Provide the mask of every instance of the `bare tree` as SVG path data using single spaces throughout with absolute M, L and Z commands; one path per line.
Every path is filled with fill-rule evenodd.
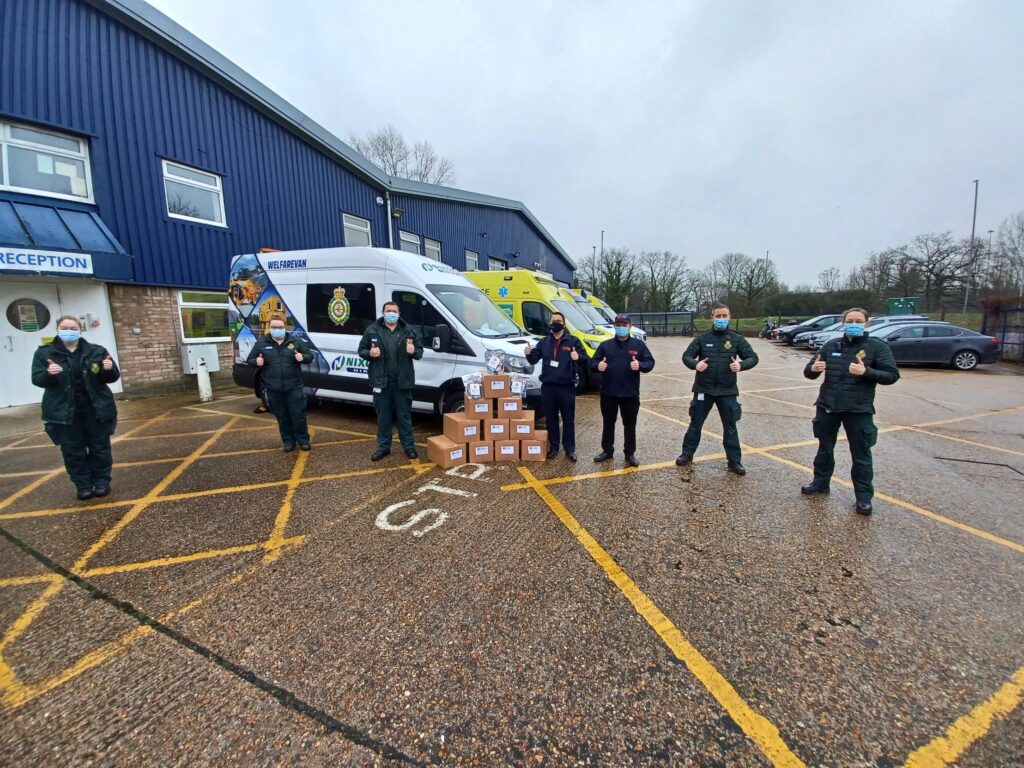
M 391 124 L 370 132 L 364 137 L 350 135 L 349 142 L 356 150 L 391 176 L 416 180 L 439 185 L 451 185 L 455 183 L 454 164 L 450 159 L 439 156 L 430 143 L 425 141 L 415 143 L 411 150 L 406 140 Z
M 1024 210 L 1008 218 L 1000 225 L 996 250 L 997 272 L 1001 285 L 1008 288 L 1017 287 L 1020 293 L 1024 295 Z
M 833 293 L 839 290 L 842 277 L 839 269 L 835 267 L 831 267 L 818 273 L 818 290 L 824 293 Z
M 756 304 L 761 304 L 772 292 L 777 291 L 778 279 L 775 264 L 765 259 L 751 259 L 741 275 L 738 290 L 744 301 L 743 310 L 748 313 L 754 310 Z
M 973 244 L 967 240 L 955 242 L 949 231 L 943 233 L 918 235 L 907 248 L 908 260 L 917 270 L 923 283 L 926 307 L 930 309 L 937 308 L 944 312 L 947 299 L 956 287 L 967 284 L 973 275 L 982 253 L 977 240 Z
M 637 258 L 637 281 L 639 305 L 635 308 L 653 311 L 670 311 L 680 309 L 685 305 L 689 290 L 689 272 L 686 267 L 686 258 L 667 251 L 644 251 Z

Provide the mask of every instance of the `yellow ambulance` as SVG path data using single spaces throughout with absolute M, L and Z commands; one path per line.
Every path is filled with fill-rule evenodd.
M 567 329 L 580 340 L 591 357 L 602 341 L 612 338 L 613 333 L 599 327 L 577 306 L 576 297 L 560 286 L 549 274 L 520 268 L 498 271 L 470 271 L 463 274 L 478 287 L 502 310 L 529 333 L 539 336 L 546 336 L 549 332 L 550 317 L 553 312 L 560 312 L 565 316 Z M 591 373 L 589 366 L 579 365 L 581 380 L 578 389 L 585 391 L 591 384 Z

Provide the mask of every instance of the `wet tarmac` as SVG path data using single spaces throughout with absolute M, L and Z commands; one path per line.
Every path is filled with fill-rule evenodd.
M 801 377 L 805 354 L 755 341 L 762 364 L 741 376 L 745 478 L 727 472 L 714 412 L 693 465 L 676 468 L 693 375 L 679 362 L 683 339 L 651 339 L 658 366 L 644 381 L 637 469 L 627 467 L 621 454 L 598 466 L 600 413 L 593 393 L 577 402 L 579 460 L 441 468 L 396 454 L 373 465 L 375 423 L 371 409 L 333 404 L 310 409 L 314 450 L 282 454 L 272 417 L 255 413 L 252 395 L 229 387 L 207 405 L 185 396 L 121 403 L 112 496 L 79 503 L 32 408 L 0 413 L 0 763 L 12 766 L 395 765 L 1024 766 L 1024 379 L 1019 368 L 987 365 L 972 373 L 908 367 L 897 385 L 878 389 L 875 514 L 856 516 L 843 442 L 830 496 L 800 497 L 815 450 L 810 422 L 817 385 Z M 438 419 L 415 418 L 418 441 L 440 432 Z

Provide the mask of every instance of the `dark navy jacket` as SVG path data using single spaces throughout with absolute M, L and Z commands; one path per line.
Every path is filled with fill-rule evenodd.
M 646 373 L 653 370 L 655 361 L 645 342 L 629 336 L 625 340 L 609 339 L 601 343 L 591 360 L 591 367 L 596 371 L 601 360 L 608 359 L 608 368 L 602 373 L 601 394 L 616 397 L 640 397 L 640 372 Z M 629 365 L 635 357 L 640 365 L 640 371 L 633 371 Z
M 575 386 L 574 369 L 579 364 L 586 364 L 587 357 L 586 352 L 581 343 L 577 338 L 564 331 L 561 340 L 556 340 L 552 334 L 539 341 L 526 356 L 529 363 L 534 365 L 542 360 L 542 366 L 540 377 L 541 384 Z M 571 352 L 575 349 L 579 357 L 578 363 L 571 360 Z M 558 366 L 551 367 L 552 360 L 557 360 Z M 557 348 L 557 359 L 555 356 Z

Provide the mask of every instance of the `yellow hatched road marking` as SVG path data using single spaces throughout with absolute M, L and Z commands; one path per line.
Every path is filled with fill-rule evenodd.
M 975 742 L 986 735 L 997 720 L 1004 718 L 1020 705 L 1024 697 L 1024 667 L 1020 667 L 1009 681 L 987 699 L 951 725 L 944 736 L 937 737 L 926 745 L 914 751 L 905 762 L 905 768 L 939 768 L 952 764 Z
M 804 762 L 793 753 L 783 739 L 777 727 L 766 718 L 754 711 L 709 660 L 705 657 L 687 640 L 673 623 L 622 569 L 599 543 L 526 467 L 518 467 L 527 482 L 602 569 L 611 582 L 622 592 L 637 612 L 659 636 L 672 653 L 687 666 L 690 671 L 721 705 L 743 731 L 775 766 L 805 766 Z
M 252 414 L 238 414 L 226 411 L 211 409 L 200 406 L 186 406 L 187 408 L 205 413 L 259 421 L 266 424 L 268 417 Z M 326 431 L 367 438 L 376 438 L 375 434 L 350 430 L 322 425 L 316 425 L 310 424 L 310 426 L 322 431 Z
M 286 485 L 286 493 L 275 519 L 271 534 L 265 545 L 266 553 L 264 557 L 264 562 L 271 562 L 279 558 L 286 541 L 284 534 L 291 515 L 294 494 L 299 485 L 305 468 L 309 453 L 305 451 L 301 451 L 295 463 L 291 476 Z M 310 428 L 310 438 L 316 433 Z M 296 537 L 301 541 L 302 537 Z

